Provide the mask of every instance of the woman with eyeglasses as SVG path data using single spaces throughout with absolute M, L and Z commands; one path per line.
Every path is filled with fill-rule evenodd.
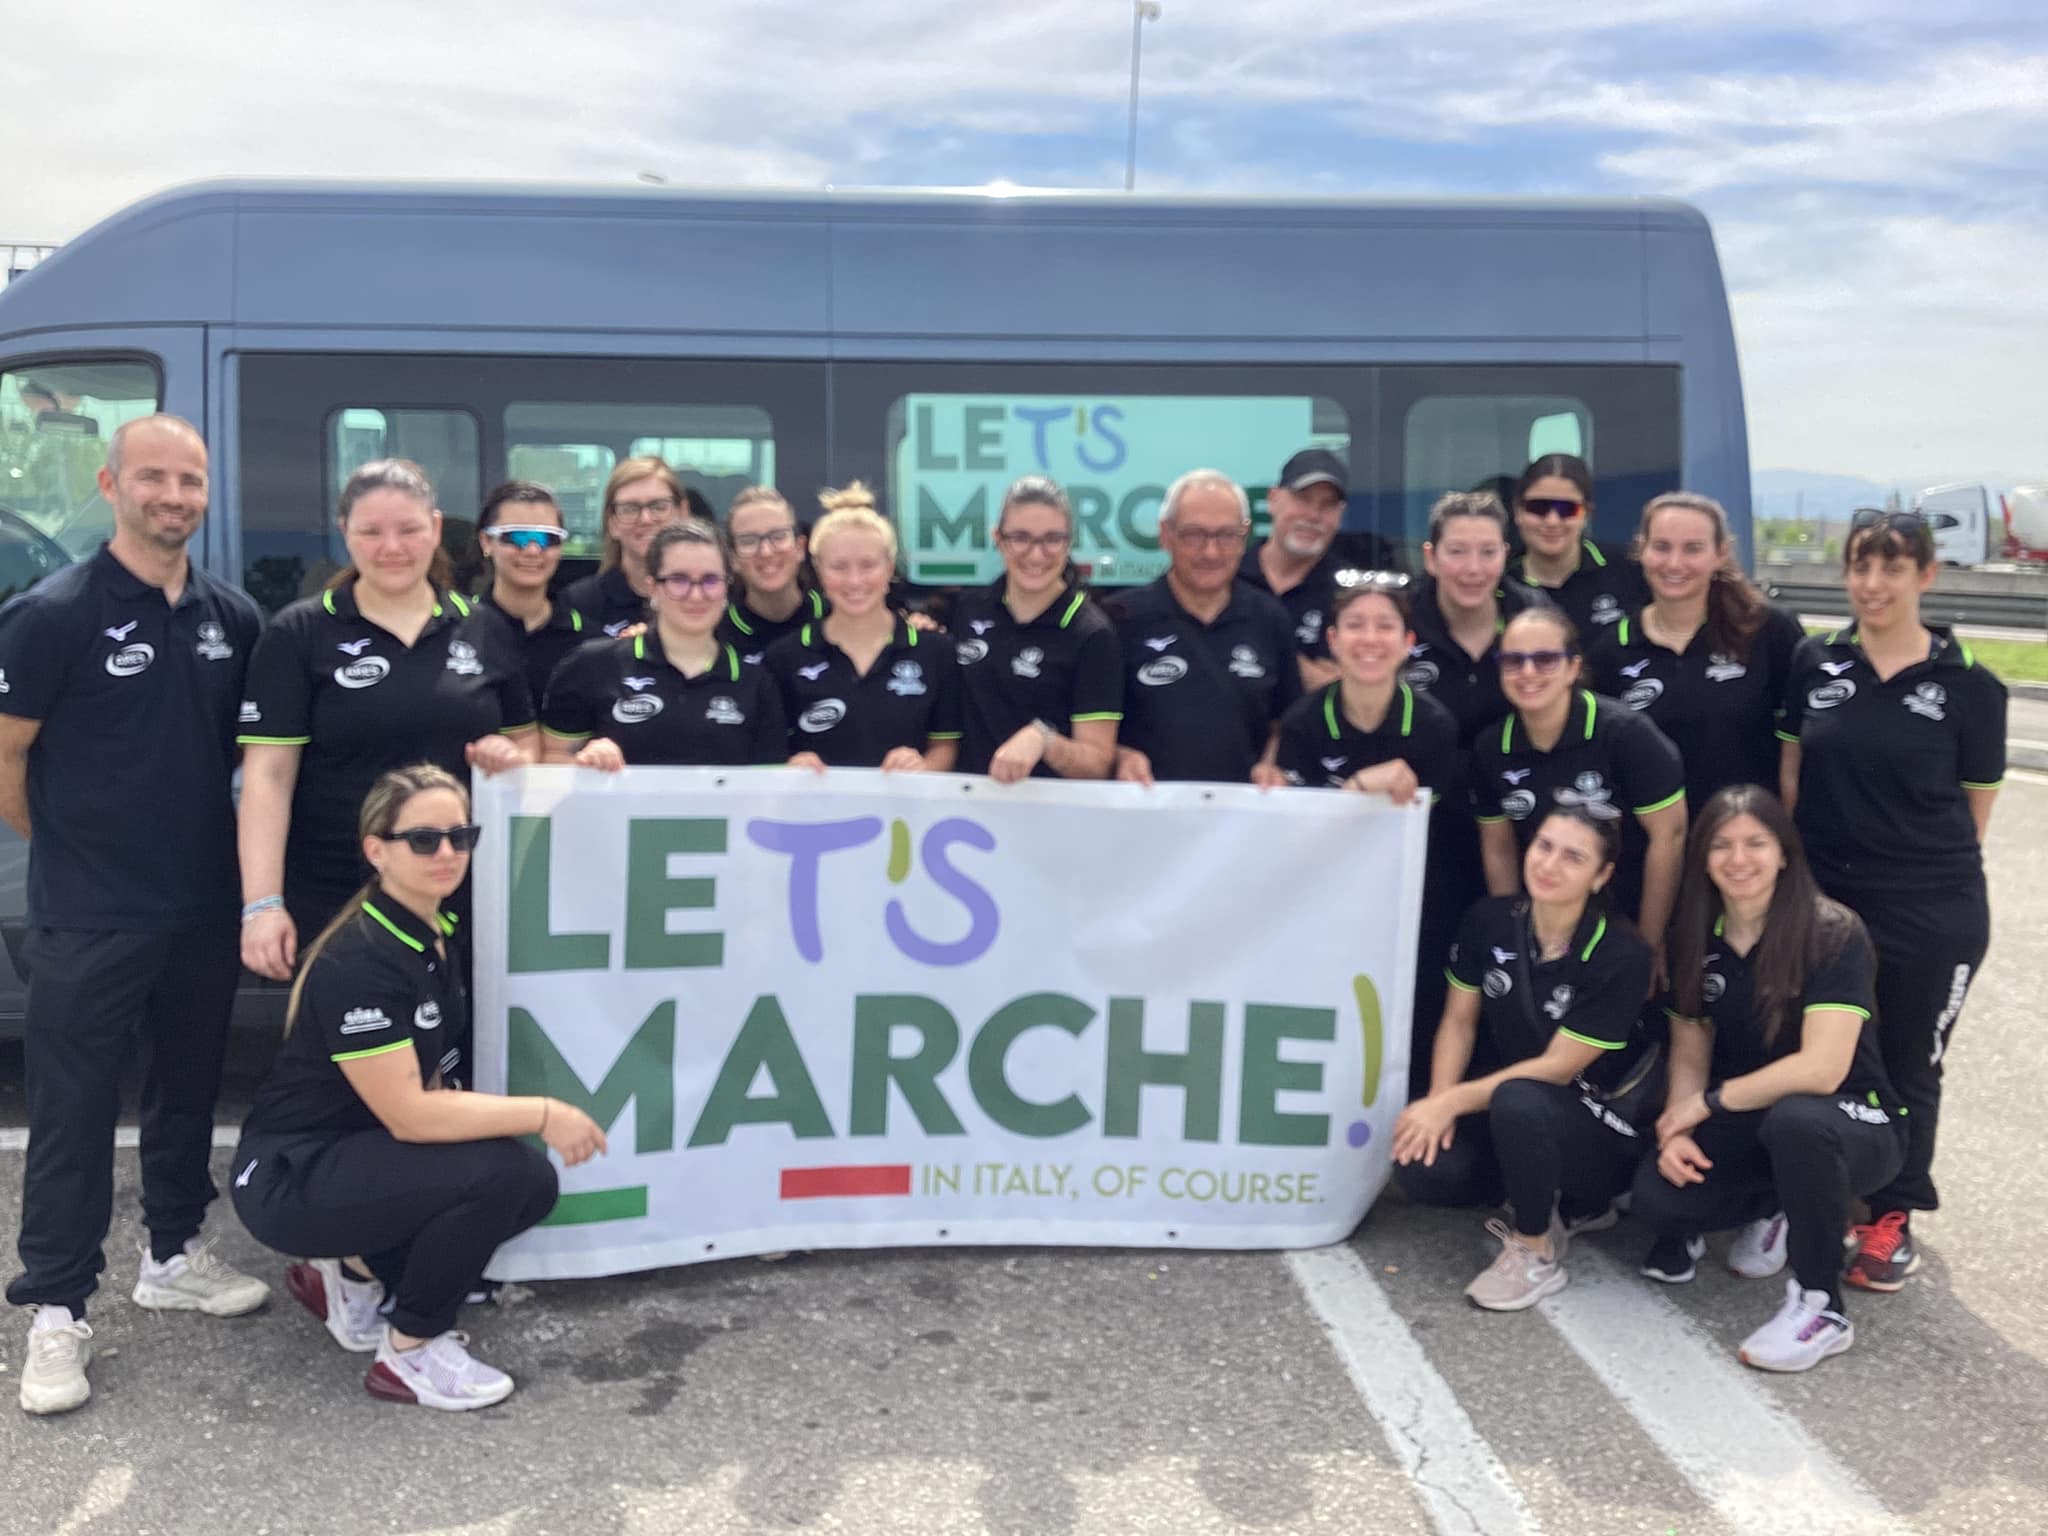
M 1605 1106 L 1602 1095 L 1623 1080 L 1653 960 L 1648 945 L 1605 901 L 1619 854 L 1617 819 L 1606 807 L 1586 804 L 1555 808 L 1537 819 L 1523 863 L 1526 894 L 1483 898 L 1466 913 L 1447 968 L 1450 991 L 1434 1043 L 1429 1092 L 1402 1110 L 1393 1134 L 1394 1177 L 1411 1200 L 1429 1205 L 1470 1206 L 1509 1200 L 1513 1220 L 1486 1223 L 1502 1250 L 1465 1291 L 1476 1306 L 1495 1311 L 1523 1310 L 1566 1286 L 1565 1249 L 1574 1226 L 1605 1211 L 1628 1183 L 1643 1150 L 1639 1133 Z
M 1640 606 L 1647 596 L 1640 569 L 1630 559 L 1605 551 L 1586 535 L 1594 509 L 1593 482 L 1589 467 L 1576 455 L 1554 453 L 1533 460 L 1517 481 L 1514 514 L 1524 551 L 1512 574 L 1565 610 L 1582 636 L 1595 636 Z
M 434 489 L 416 463 L 380 459 L 357 468 L 341 492 L 339 522 L 351 562 L 320 595 L 288 605 L 268 626 L 252 654 L 238 740 L 245 752 L 237 834 L 243 887 L 242 958 L 249 970 L 278 981 L 291 979 L 302 937 L 319 932 L 362 883 L 364 871 L 354 813 L 380 774 L 403 763 L 430 760 L 455 776 L 505 771 L 537 757 L 536 716 L 520 646 L 506 623 L 452 591 Z
M 957 768 L 1008 784 L 1031 776 L 1105 779 L 1113 766 L 1123 690 L 1121 651 L 1113 624 L 1074 578 L 1070 558 L 1074 516 L 1064 490 L 1047 477 L 1033 475 L 1017 480 L 1004 495 L 995 532 L 1005 574 L 989 586 L 965 592 L 956 600 L 949 619 L 961 670 L 963 736 Z
M 762 663 L 779 688 L 789 732 L 790 764 L 822 771 L 829 766 L 880 768 L 886 771 L 949 771 L 955 764 L 962 732 L 959 671 L 953 640 L 943 633 L 916 629 L 889 605 L 889 593 L 898 553 L 894 527 L 876 511 L 872 493 L 857 480 L 841 490 L 826 490 L 819 498 L 825 513 L 810 532 L 810 552 L 828 608 L 825 618 L 808 621 L 770 647 Z
M 782 764 L 789 753 L 778 691 L 759 667 L 743 665 L 740 652 L 718 636 L 732 572 L 721 537 L 713 525 L 694 519 L 659 529 L 646 556 L 653 576 L 652 623 L 644 633 L 586 645 L 566 661 L 549 684 L 542 713 L 544 758 L 614 773 L 629 764 L 733 766 Z
M 1788 813 L 1768 791 L 1752 784 L 1723 789 L 1706 802 L 1692 837 L 1671 945 L 1669 1103 L 1656 1126 L 1659 1156 L 1636 1171 L 1630 1212 L 1659 1235 L 1646 1270 L 1659 1278 L 1688 1278 L 1703 1249 L 1695 1234 L 1740 1227 L 1727 1262 L 1745 1278 L 1770 1278 L 1792 1263 L 1782 1306 L 1737 1351 L 1746 1364 L 1773 1371 L 1803 1371 L 1854 1343 L 1841 1292 L 1849 1201 L 1891 1182 L 1904 1160 L 1909 1124 L 1884 1068 L 1873 1011 L 1873 950 L 1864 926 L 1851 910 L 1819 893 Z
M 1585 674 L 1596 693 L 1613 697 L 1652 720 L 1679 748 L 1684 764 L 1688 808 L 1695 811 L 1724 786 L 1747 783 L 1774 783 L 1779 754 L 1775 721 L 1793 656 L 1805 633 L 1795 616 L 1770 605 L 1736 563 L 1737 552 L 1724 509 L 1713 499 L 1684 491 L 1657 496 L 1645 508 L 1634 547 L 1651 592 L 1651 600 L 1589 643 Z
M 558 504 L 549 489 L 531 481 L 509 481 L 494 488 L 484 500 L 478 519 L 478 539 L 490 581 L 476 600 L 480 608 L 504 616 L 524 656 L 529 690 L 534 701 L 540 700 L 555 669 L 566 656 L 597 633 L 565 595 L 550 595 L 550 585 L 560 566 L 566 534 Z
M 737 494 L 727 509 L 726 530 L 738 573 L 719 636 L 740 651 L 744 662 L 759 663 L 772 643 L 825 615 L 824 597 L 803 579 L 808 542 L 787 500 L 770 486 L 750 486 Z
M 570 584 L 564 594 L 568 604 L 609 638 L 644 620 L 652 586 L 646 558 L 656 532 L 665 525 L 690 517 L 685 489 L 677 473 L 659 457 L 648 455 L 620 460 L 608 480 L 603 499 L 603 552 L 599 570 Z
M 471 1006 L 449 943 L 455 920 L 442 908 L 464 879 L 481 829 L 468 821 L 469 801 L 457 777 L 424 762 L 385 773 L 373 785 L 357 813 L 360 853 L 373 875 L 308 945 L 290 995 L 283 1043 L 245 1121 L 234 1163 L 233 1201 L 250 1234 L 278 1252 L 306 1257 L 286 1270 L 286 1287 L 346 1351 L 374 1356 L 364 1383 L 373 1397 L 445 1410 L 474 1410 L 501 1401 L 514 1389 L 510 1377 L 472 1356 L 453 1323 L 497 1247 L 545 1218 L 557 1199 L 557 1176 L 546 1155 L 521 1139 L 536 1135 L 571 1167 L 607 1149 L 603 1132 L 584 1111 L 557 1099 L 468 1092 Z
M 1877 949 L 1876 1008 L 1885 1067 L 1907 1111 L 1907 1157 L 1896 1178 L 1868 1198 L 1873 1221 L 1857 1231 L 1859 1250 L 1847 1274 L 1851 1285 L 1895 1292 L 1919 1261 L 1909 1228 L 1911 1213 L 1939 1208 L 1932 1172 L 1944 1066 L 1954 1027 L 1988 948 L 1991 918 L 1981 850 L 2005 768 L 2006 689 L 1951 630 L 1924 622 L 1920 600 L 1937 575 L 1932 531 L 1919 513 L 1859 513 L 1844 544 L 1845 590 L 1855 618 L 1841 630 L 1806 639 L 1795 654 L 1782 719 L 1781 795 L 1792 808 L 1820 889 L 1860 915 Z
M 1523 856 L 1542 815 L 1559 803 L 1608 806 L 1622 815 L 1622 839 L 1611 891 L 1613 909 L 1630 915 L 1661 961 L 1662 940 L 1676 894 L 1686 827 L 1683 766 L 1676 748 L 1647 717 L 1579 686 L 1582 668 L 1577 633 L 1569 617 L 1555 608 L 1528 608 L 1507 623 L 1499 662 L 1511 714 L 1478 737 L 1474 750 L 1473 791 L 1488 891 L 1497 897 L 1513 894 Z

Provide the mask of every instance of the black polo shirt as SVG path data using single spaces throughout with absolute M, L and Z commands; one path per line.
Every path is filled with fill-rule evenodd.
M 1583 689 L 1573 698 L 1562 735 L 1548 752 L 1535 749 L 1518 714 L 1511 713 L 1475 742 L 1472 781 L 1474 811 L 1481 824 L 1506 820 L 1514 826 L 1519 849 L 1525 852 L 1548 808 L 1567 800 L 1607 804 L 1621 812 L 1622 849 L 1611 895 L 1616 908 L 1634 914 L 1640 903 L 1643 857 L 1648 843 L 1637 818 L 1682 802 L 1684 795 L 1683 767 L 1677 750 L 1650 720 L 1615 701 Z
M 1852 904 L 1863 892 L 1940 892 L 1983 888 L 1983 868 L 1966 790 L 1997 787 L 2005 774 L 2006 688 L 1952 633 L 1935 628 L 1931 656 L 1882 682 L 1864 655 L 1853 624 L 1824 637 L 1808 637 L 1795 652 L 1780 730 L 1802 748 L 1796 820 L 1817 878 L 1830 893 Z
M 298 1010 L 244 1122 L 243 1135 L 348 1134 L 376 1128 L 380 1122 L 343 1075 L 344 1062 L 408 1050 L 415 1052 L 423 1086 L 439 1072 L 444 1087 L 457 1088 L 466 1082 L 471 1016 L 460 967 L 435 948 L 454 931 L 454 918 L 441 914 L 439 935 L 407 908 L 378 891 L 333 936 L 306 968 Z
M 814 752 L 830 766 L 878 767 L 891 749 L 907 746 L 922 752 L 931 740 L 958 740 L 962 732 L 959 675 L 953 639 L 941 633 L 914 630 L 899 617 L 890 641 L 864 676 L 844 653 L 825 637 L 823 620 L 804 624 L 769 648 L 763 663 L 780 690 L 784 717 L 789 724 L 788 753 Z
M 1747 655 L 1739 657 L 1716 650 L 1703 627 L 1679 653 L 1652 642 L 1644 635 L 1639 613 L 1623 619 L 1595 640 L 1586 654 L 1585 680 L 1599 694 L 1612 697 L 1653 721 L 1681 752 L 1688 804 L 1694 815 L 1719 788 L 1751 782 L 1776 791 L 1779 754 L 1776 726 L 1792 656 L 1805 634 L 1794 615 L 1769 607 L 1762 627 L 1752 638 Z
M 1119 741 L 1146 754 L 1158 781 L 1245 782 L 1265 750 L 1276 722 L 1302 694 L 1292 620 L 1277 599 L 1241 581 L 1235 582 L 1227 605 L 1212 623 L 1204 624 L 1181 605 L 1164 576 L 1147 585 L 1118 595 L 1110 608 L 1121 645 L 1124 674 L 1124 714 Z
M 993 585 L 961 593 L 954 604 L 949 621 L 961 670 L 963 735 L 958 771 L 985 774 L 996 749 L 1037 718 L 1063 729 L 1076 721 L 1121 719 L 1123 676 L 1120 649 L 1113 624 L 1085 592 L 1070 584 L 1031 622 L 1019 624 L 1004 601 L 1007 578 L 999 578 Z M 1043 761 L 1035 769 L 1036 776 L 1055 776 Z
M 192 565 L 177 604 L 133 574 L 104 545 L 88 559 L 55 572 L 0 608 L 0 713 L 42 723 L 26 759 L 26 788 L 33 835 L 28 854 L 27 920 L 35 926 L 158 932 L 232 920 L 239 899 L 232 786 L 236 713 L 261 620 L 249 598 Z
M 587 623 L 582 613 L 570 603 L 565 593 L 557 593 L 551 600 L 551 610 L 547 621 L 537 629 L 528 630 L 525 620 L 498 607 L 490 587 L 470 601 L 480 610 L 495 614 L 504 620 L 523 656 L 530 698 L 537 704 L 545 695 L 548 683 L 564 659 L 582 645 L 597 638 L 596 626 Z
M 623 629 L 648 620 L 647 602 L 632 587 L 623 567 L 617 565 L 581 577 L 564 588 L 560 596 L 604 637 L 616 637 Z
M 1485 727 L 1495 725 L 1508 710 L 1499 675 L 1499 637 L 1507 621 L 1528 606 L 1544 606 L 1547 600 L 1520 583 L 1505 579 L 1495 592 L 1499 616 L 1493 641 L 1482 655 L 1473 658 L 1452 636 L 1442 611 L 1435 578 L 1425 578 L 1414 590 L 1411 605 L 1411 628 L 1416 639 L 1400 677 L 1411 687 L 1430 696 L 1450 711 L 1457 725 L 1461 744 L 1468 746 Z
M 760 664 L 769 646 L 786 635 L 797 633 L 805 623 L 824 618 L 830 607 L 817 590 L 806 587 L 802 589 L 800 599 L 788 618 L 780 620 L 767 619 L 749 607 L 742 596 L 731 601 L 717 631 L 719 639 L 740 651 L 744 663 Z
M 328 890 L 354 883 L 362 867 L 356 828 L 361 804 L 379 774 L 424 759 L 468 783 L 467 743 L 492 733 L 523 729 L 536 723 L 522 655 L 501 614 L 478 611 L 460 595 L 441 593 L 429 621 L 411 648 L 358 612 L 352 582 L 287 606 L 277 615 L 256 649 L 241 710 L 240 744 L 298 745 L 301 750 L 285 863 L 287 891 Z
M 1295 785 L 1340 788 L 1357 772 L 1397 759 L 1408 763 L 1434 804 L 1456 780 L 1456 724 L 1446 709 L 1404 683 L 1398 683 L 1386 714 L 1378 728 L 1369 733 L 1358 730 L 1343 713 L 1340 681 L 1297 700 L 1281 719 L 1278 765 Z
M 1581 1076 L 1594 1086 L 1611 1087 L 1625 1075 L 1652 970 L 1652 951 L 1626 920 L 1607 914 L 1600 902 L 1589 903 L 1563 956 L 1540 962 L 1526 897 L 1483 897 L 1466 910 L 1444 974 L 1452 987 L 1480 995 L 1482 1031 L 1470 1075 L 1475 1076 L 1542 1055 L 1556 1032 L 1606 1053 Z
M 667 659 L 656 628 L 644 634 L 585 646 L 566 662 L 549 685 L 541 718 L 543 729 L 551 736 L 578 744 L 599 735 L 617 743 L 628 764 L 729 766 L 780 765 L 790 756 L 778 690 L 759 667 L 745 666 L 736 648 L 722 644 L 710 670 L 689 679 Z
M 1508 574 L 1564 610 L 1576 626 L 1582 646 L 1589 646 L 1600 633 L 1641 608 L 1651 597 L 1638 564 L 1619 550 L 1605 548 L 1583 538 L 1579 567 L 1556 588 L 1539 585 L 1527 573 L 1526 556 L 1518 557 L 1510 566 Z
M 1849 1074 L 1833 1095 L 1884 1113 L 1898 1106 L 1884 1066 L 1874 1015 L 1875 951 L 1862 922 L 1852 916 L 1846 931 L 1824 937 L 1818 954 L 1808 963 L 1796 1014 L 1782 1021 L 1775 1040 L 1765 1040 L 1765 1021 L 1757 1011 L 1750 960 L 1722 942 L 1724 918 L 1717 916 L 1704 958 L 1702 978 L 1702 1018 L 1713 1030 L 1710 1078 L 1714 1085 L 1752 1073 L 1799 1050 L 1803 1017 L 1809 1012 L 1838 1009 L 1853 1013 L 1863 1020 Z
M 1240 565 L 1239 579 L 1280 601 L 1293 625 L 1297 653 L 1304 657 L 1327 660 L 1330 654 L 1324 630 L 1337 590 L 1337 572 L 1347 564 L 1340 556 L 1335 541 L 1301 581 L 1284 593 L 1274 592 L 1260 562 L 1260 553 L 1270 540 L 1264 540 L 1247 551 Z

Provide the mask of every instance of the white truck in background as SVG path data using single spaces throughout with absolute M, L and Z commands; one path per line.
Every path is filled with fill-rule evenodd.
M 1934 536 L 1936 559 L 1941 565 L 1957 567 L 1975 566 L 1998 560 L 2048 564 L 2048 484 L 2018 485 L 2002 495 L 1981 484 L 1958 483 L 1927 488 L 1918 495 L 1913 506 L 1928 519 Z

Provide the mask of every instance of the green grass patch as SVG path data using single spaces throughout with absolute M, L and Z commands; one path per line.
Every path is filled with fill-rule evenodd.
M 2048 682 L 2048 643 L 2025 641 L 1964 637 L 1972 655 L 2005 682 Z M 1826 634 L 1841 626 L 1834 624 L 1807 624 L 1807 632 L 1813 634 Z

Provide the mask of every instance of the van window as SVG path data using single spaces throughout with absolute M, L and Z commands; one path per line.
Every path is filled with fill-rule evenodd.
M 99 493 L 96 480 L 114 431 L 125 422 L 152 414 L 159 408 L 159 376 L 154 364 L 140 360 L 52 360 L 18 365 L 0 373 L 0 597 L 23 589 L 51 570 L 91 554 L 112 532 L 112 510 Z

